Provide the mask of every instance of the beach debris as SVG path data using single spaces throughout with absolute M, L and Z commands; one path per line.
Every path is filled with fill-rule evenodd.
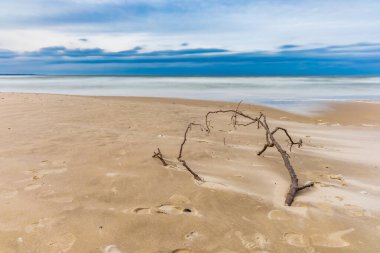
M 159 148 L 158 148 L 156 153 L 155 151 L 152 157 L 155 158 L 157 158 L 161 161 L 164 166 L 167 166 L 168 165 L 164 158 L 163 157 L 163 156 Z
M 306 188 L 314 186 L 314 182 L 308 182 L 303 185 L 299 185 L 299 181 L 295 171 L 290 162 L 290 156 L 282 147 L 276 139 L 275 134 L 282 131 L 286 136 L 288 141 L 289 151 L 291 152 L 293 146 L 302 147 L 302 139 L 295 141 L 290 135 L 286 128 L 278 127 L 272 130 L 269 126 L 266 119 L 266 115 L 260 112 L 259 116 L 253 117 L 239 110 L 242 101 L 240 101 L 235 109 L 211 111 L 205 115 L 205 127 L 201 124 L 192 122 L 188 124 L 184 134 L 184 138 L 181 144 L 177 159 L 193 176 L 198 181 L 204 182 L 202 178 L 190 168 L 185 159 L 183 159 L 183 150 L 188 138 L 188 134 L 194 126 L 199 127 L 201 131 L 205 131 L 209 135 L 213 127 L 211 124 L 210 116 L 217 114 L 232 114 L 230 119 L 232 124 L 235 129 L 242 126 L 256 125 L 258 130 L 261 128 L 265 130 L 266 143 L 263 147 L 257 154 L 259 156 L 263 154 L 268 148 L 275 147 L 280 154 L 282 159 L 291 179 L 291 184 L 285 200 L 286 205 L 291 206 L 297 193 Z M 167 165 L 159 148 L 158 152 L 154 152 L 153 157 L 160 159 L 163 165 Z M 243 117 L 244 122 L 237 120 Z
M 258 119 L 258 123 L 265 129 L 266 133 L 266 139 L 267 143 L 264 146 L 262 150 L 256 154 L 260 156 L 268 147 L 275 147 L 280 154 L 283 160 L 284 164 L 287 169 L 291 179 L 291 184 L 285 201 L 286 205 L 291 206 L 297 193 L 306 188 L 311 187 L 315 184 L 313 182 L 309 182 L 302 186 L 299 185 L 299 181 L 295 171 L 293 167 L 290 162 L 290 157 L 288 154 L 277 141 L 274 136 L 277 131 L 283 131 L 286 135 L 288 139 L 288 143 L 290 147 L 290 151 L 295 144 L 299 149 L 302 145 L 302 139 L 300 139 L 297 142 L 293 140 L 286 129 L 281 127 L 276 127 L 272 132 L 266 120 L 266 116 L 261 113 Z
M 182 158 L 182 154 L 184 146 L 187 140 L 187 135 L 190 130 L 191 130 L 192 126 L 199 126 L 202 131 L 203 131 L 203 126 L 200 124 L 194 123 L 190 123 L 187 128 L 185 132 L 183 141 L 180 147 L 179 156 L 178 154 L 177 160 L 182 163 L 183 166 L 193 175 L 194 179 L 199 181 L 203 182 L 203 179 L 189 167 L 185 160 Z

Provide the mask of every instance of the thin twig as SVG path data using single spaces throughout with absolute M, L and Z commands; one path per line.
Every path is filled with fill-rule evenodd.
M 168 165 L 167 163 L 163 157 L 163 156 L 159 148 L 158 148 L 156 153 L 155 151 L 152 157 L 155 158 L 157 158 L 162 162 L 163 166 L 167 166 Z

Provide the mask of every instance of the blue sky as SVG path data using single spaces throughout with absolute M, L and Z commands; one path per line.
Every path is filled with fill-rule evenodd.
M 250 0 L 67 0 L 1 0 L 0 5 L 0 73 L 75 74 L 219 75 L 380 75 L 380 0 Z

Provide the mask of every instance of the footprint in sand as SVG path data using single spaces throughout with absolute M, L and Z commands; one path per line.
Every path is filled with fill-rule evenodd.
M 62 234 L 53 240 L 48 243 L 49 247 L 56 252 L 68 252 L 72 247 L 76 241 L 76 237 L 71 233 L 65 233 L 63 234 Z
M 193 209 L 180 207 L 180 206 L 171 205 L 167 205 L 163 204 L 165 205 L 158 206 L 156 212 L 156 213 L 165 214 L 175 215 L 184 214 L 196 214 L 197 212 Z
M 358 217 L 367 216 L 367 217 L 371 216 L 369 211 L 365 210 L 358 206 L 349 204 L 344 205 L 344 207 L 347 212 L 349 216 L 354 217 Z
M 113 194 L 117 194 L 118 190 L 118 188 L 117 187 L 113 187 L 112 186 L 111 191 Z
M 57 196 L 59 197 L 55 197 L 48 199 L 51 201 L 57 203 L 69 203 L 73 202 L 73 199 L 75 199 L 71 196 Z
M 38 194 L 37 196 L 40 198 L 48 198 L 54 195 L 55 193 L 55 191 L 51 189 L 50 189 L 43 191 Z
M 6 190 L 2 190 L 0 193 L 0 199 L 9 199 L 15 197 L 18 193 L 18 191 L 13 189 L 4 189 Z
M 21 231 L 23 230 L 20 224 L 16 223 L 18 222 L 6 221 L 8 222 L 0 222 L 0 232 L 6 232 L 17 231 Z
M 244 235 L 239 231 L 238 230 L 235 234 L 241 241 L 242 244 L 245 248 L 250 249 L 270 250 L 271 246 L 271 244 L 268 238 L 264 235 L 258 232 L 252 235 L 247 235 L 249 236 Z
M 151 210 L 150 208 L 146 208 L 142 207 L 141 209 L 140 207 L 138 208 L 133 209 L 133 212 L 137 214 L 143 214 L 141 215 L 151 214 Z
M 65 217 L 61 216 L 60 217 L 50 218 L 43 218 L 39 220 L 39 221 L 29 225 L 25 227 L 25 232 L 29 234 L 30 233 L 39 228 L 51 227 L 53 225 L 57 223 Z
M 346 183 L 343 176 L 340 174 L 335 175 L 331 174 L 326 176 L 328 177 L 327 178 L 332 180 L 336 182 L 341 182 L 339 183 L 343 186 L 346 186 Z
M 107 173 L 106 172 L 106 177 L 115 177 L 119 176 L 119 173 L 111 172 Z
M 172 251 L 170 252 L 172 253 L 192 253 L 193 251 L 189 249 L 176 249 Z
M 334 210 L 331 205 L 332 204 L 327 203 L 319 202 L 312 205 L 314 206 L 314 207 L 325 213 L 325 214 L 330 216 L 334 215 Z
M 313 245 L 325 247 L 331 247 L 336 248 L 349 246 L 351 244 L 350 243 L 342 239 L 343 236 L 350 233 L 354 231 L 354 230 L 355 229 L 351 228 L 349 229 L 343 230 L 328 234 L 316 234 L 311 236 L 311 240 Z
M 122 156 L 127 154 L 127 151 L 125 149 L 122 149 L 118 152 L 120 156 L 121 154 Z
M 273 220 L 289 220 L 290 218 L 290 216 L 285 212 L 281 210 L 278 210 L 274 209 L 276 210 L 271 210 L 268 214 L 268 216 L 267 214 L 268 219 Z
M 124 253 L 115 245 L 109 245 L 105 247 L 103 252 L 106 253 Z
M 190 201 L 186 196 L 178 194 L 173 194 L 175 195 L 172 195 L 169 199 L 171 203 L 176 204 L 186 204 L 190 203 Z
M 154 211 L 155 213 L 162 214 L 174 215 L 187 214 L 197 215 L 199 213 L 194 209 L 190 208 L 186 208 L 179 206 L 167 204 L 164 204 L 154 208 L 144 207 L 138 207 L 132 210 L 132 213 L 145 215 L 150 214 Z
M 285 233 L 283 237 L 284 239 L 289 245 L 301 248 L 305 248 L 305 252 L 310 253 L 314 253 L 315 251 L 313 247 L 312 248 L 310 242 L 309 238 L 302 234 L 292 233 Z
M 305 236 L 301 234 L 293 233 L 285 233 L 284 236 L 284 240 L 290 245 L 297 247 L 305 247 L 309 245 L 309 239 Z
M 192 241 L 198 237 L 199 237 L 199 234 L 196 232 L 191 232 L 185 235 L 185 237 L 186 240 Z
M 41 187 L 43 185 L 41 184 L 32 184 L 27 186 L 23 189 L 26 191 L 30 191 L 35 190 Z
M 57 203 L 72 203 L 74 198 L 71 196 L 62 196 L 62 194 L 56 194 L 56 192 L 54 190 L 50 189 L 43 191 L 38 194 L 38 197 L 43 199 Z
M 61 168 L 59 169 L 43 169 L 38 171 L 36 177 L 37 175 L 40 179 L 41 178 L 46 175 L 55 174 L 59 174 L 63 173 L 67 171 L 67 168 Z

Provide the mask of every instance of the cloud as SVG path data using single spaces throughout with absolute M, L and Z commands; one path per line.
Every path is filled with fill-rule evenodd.
M 378 16 L 380 9 L 380 2 L 376 0 L 322 0 L 318 1 L 304 0 L 300 1 L 292 0 L 283 1 L 277 0 L 170 0 L 61 0 L 50 1 L 43 0 L 1 0 L 0 5 L 0 47 L 20 51 L 35 50 L 42 47 L 57 45 L 74 48 L 80 43 L 77 38 L 88 38 L 88 47 L 99 47 L 109 50 L 119 50 L 128 42 L 127 46 L 134 44 L 142 45 L 149 50 L 177 50 L 184 40 L 195 47 L 220 48 L 237 51 L 273 50 L 282 45 L 317 45 L 352 44 L 364 41 L 372 43 L 380 42 L 380 20 Z M 29 41 L 24 41 L 25 35 L 31 31 L 41 31 L 28 37 Z M 57 42 L 54 36 L 61 39 Z
M 10 58 L 15 58 L 17 55 L 18 54 L 9 50 L 1 50 L 0 48 L 0 59 L 4 59 L 8 58 L 12 59 Z
M 300 46 L 296 45 L 286 44 L 288 45 L 283 45 L 278 48 L 282 50 L 287 49 L 294 49 L 299 47 Z
M 306 48 L 283 45 L 280 51 L 233 52 L 228 50 L 217 48 L 194 48 L 175 50 L 161 50 L 148 52 L 142 51 L 143 47 L 135 47 L 128 50 L 111 52 L 100 48 L 84 49 L 71 49 L 61 46 L 44 48 L 34 51 L 21 53 L 4 50 L 0 51 L 0 58 L 6 58 L 7 62 L 0 62 L 1 74 L 15 73 L 58 74 L 134 74 L 157 75 L 369 75 L 380 74 L 380 44 L 358 43 L 347 45 L 335 45 L 326 47 Z

